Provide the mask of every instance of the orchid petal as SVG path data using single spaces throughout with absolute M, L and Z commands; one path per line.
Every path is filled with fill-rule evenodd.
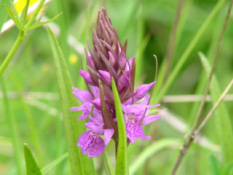
M 101 70 L 98 70 L 98 71 L 100 75 L 103 79 L 104 80 L 109 84 L 110 84 L 111 80 L 111 76 L 109 72 Z
M 105 149 L 105 145 L 103 139 L 97 134 L 93 132 L 89 131 L 88 131 L 79 136 L 79 140 L 77 146 L 79 146 L 81 147 L 81 151 L 84 156 L 87 152 L 88 153 L 88 157 L 94 157 L 99 155 L 103 153 Z
M 114 133 L 114 129 L 104 129 L 104 135 L 105 141 L 104 139 L 105 145 L 109 145 L 108 144 L 112 137 Z
M 161 118 L 163 115 L 147 115 L 149 116 L 145 116 L 142 122 L 142 125 L 140 126 L 144 126 L 150 124 L 150 123 L 155 121 Z
M 95 85 L 91 78 L 91 77 L 90 73 L 83 70 L 80 70 L 79 72 L 80 74 L 88 84 L 93 85 Z
M 150 89 L 155 83 L 156 82 L 153 82 L 149 84 L 145 84 L 138 87 L 136 92 L 135 95 L 135 96 L 138 100 L 144 97 Z

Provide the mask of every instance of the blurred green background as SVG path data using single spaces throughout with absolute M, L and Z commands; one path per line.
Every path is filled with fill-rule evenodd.
M 58 89 L 53 58 L 46 30 L 42 27 L 29 32 L 10 64 L 3 75 L 3 80 L 0 85 L 0 174 L 7 175 L 17 174 L 16 164 L 13 152 L 11 128 L 9 126 L 10 114 L 15 121 L 15 129 L 20 147 L 18 148 L 23 163 L 23 143 L 27 143 L 34 153 L 40 167 L 44 167 L 51 162 L 67 152 L 66 141 L 62 121 L 61 106 L 58 94 Z M 64 13 L 54 22 L 57 26 L 52 30 L 56 33 L 60 29 L 58 39 L 65 56 L 74 85 L 80 88 L 86 88 L 78 72 L 81 68 L 81 60 L 85 60 L 84 48 L 87 44 L 87 40 L 92 40 L 92 31 L 96 25 L 97 13 L 101 8 L 105 7 L 122 43 L 128 38 L 127 58 L 138 56 L 136 81 L 137 85 L 143 82 L 148 83 L 154 80 L 155 65 L 153 55 L 157 55 L 159 64 L 158 77 L 160 74 L 161 66 L 166 56 L 169 40 L 177 9 L 178 1 L 170 0 L 128 0 L 122 1 L 116 0 L 100 1 L 89 0 L 85 1 L 71 0 L 54 0 L 47 4 L 43 13 L 49 19 L 61 12 Z M 198 90 L 207 80 L 202 64 L 198 55 L 199 51 L 205 54 L 210 61 L 214 58 L 219 38 L 227 12 L 230 1 L 204 0 L 186 0 L 183 4 L 175 42 L 174 53 L 171 69 L 173 69 L 211 12 L 218 2 L 223 2 L 220 9 L 216 14 L 190 53 L 187 60 L 169 89 L 166 95 L 176 95 L 203 94 L 203 90 Z M 200 103 L 195 102 L 161 101 L 162 106 L 171 112 L 171 116 L 182 123 L 169 122 L 169 117 L 165 117 L 145 129 L 146 134 L 153 136 L 153 141 L 137 140 L 135 144 L 129 146 L 129 163 L 132 167 L 138 159 L 140 154 L 151 144 L 168 139 L 177 139 L 175 143 L 166 146 L 150 155 L 149 159 L 142 162 L 134 174 L 165 175 L 170 173 L 185 135 L 193 121 L 197 110 L 194 106 Z M 222 162 L 222 155 L 220 151 L 220 139 L 216 135 L 216 123 L 213 118 L 222 116 L 214 115 L 207 124 L 201 134 L 207 139 L 207 146 L 202 146 L 194 143 L 182 163 L 178 172 L 179 175 L 217 175 L 215 168 L 223 170 L 227 165 Z M 224 36 L 215 73 L 221 93 L 233 76 L 233 13 L 232 13 Z M 17 37 L 18 29 L 14 27 L 0 35 L 0 63 L 2 63 Z M 46 174 L 54 174 L 59 175 L 70 174 L 69 161 L 68 157 Z M 8 94 L 10 113 L 7 114 L 2 92 L 3 82 Z M 104 174 L 102 157 L 100 156 L 95 159 L 95 166 L 100 174 Z M 231 100 L 224 103 L 232 122 L 233 104 Z M 114 166 L 114 153 L 113 142 L 108 147 L 107 153 Z M 212 103 L 208 102 L 204 110 L 203 117 L 211 109 Z M 178 131 L 183 123 L 186 127 L 185 133 Z M 158 89 L 154 95 L 155 99 L 160 92 Z M 69 43 L 72 39 L 76 39 L 74 43 Z M 198 140 L 203 143 L 202 139 Z

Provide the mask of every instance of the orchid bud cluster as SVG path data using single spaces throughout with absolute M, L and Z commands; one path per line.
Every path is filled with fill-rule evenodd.
M 123 46 L 122 46 L 115 29 L 114 29 L 105 9 L 103 8 L 98 14 L 97 25 L 96 30 L 93 30 L 93 48 L 88 41 L 88 45 L 89 55 L 86 49 L 87 71 L 81 70 L 79 72 L 84 79 L 88 90 L 83 90 L 73 87 L 73 95 L 83 104 L 80 106 L 70 108 L 74 111 L 82 111 L 82 115 L 78 118 L 79 120 L 88 119 L 88 121 L 85 125 L 88 130 L 80 136 L 77 145 L 81 147 L 82 155 L 88 153 L 88 157 L 94 157 L 99 155 L 104 152 L 106 146 L 112 138 L 117 146 L 118 136 L 116 113 L 111 82 L 111 78 L 113 78 L 117 87 L 121 102 L 126 128 L 127 139 L 128 143 L 135 143 L 135 139 L 151 139 L 151 137 L 144 134 L 142 127 L 160 118 L 160 115 L 149 115 L 150 109 L 160 105 L 149 105 L 149 95 L 147 95 L 148 91 L 154 86 L 155 82 L 139 86 L 135 93 L 134 89 L 135 69 L 136 71 L 135 61 L 135 57 L 127 60 L 126 56 L 127 40 Z

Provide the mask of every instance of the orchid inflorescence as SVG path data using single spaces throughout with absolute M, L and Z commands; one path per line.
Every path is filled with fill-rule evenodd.
M 127 40 L 123 46 L 122 46 L 115 29 L 113 27 L 105 9 L 103 8 L 98 14 L 96 31 L 93 29 L 93 44 L 94 48 L 93 49 L 88 41 L 89 55 L 86 49 L 85 52 L 88 71 L 80 70 L 79 73 L 84 79 L 88 90 L 83 90 L 73 87 L 73 93 L 82 103 L 82 105 L 78 107 L 72 107 L 71 110 L 76 111 L 81 111 L 84 113 L 77 119 L 82 120 L 88 118 L 88 122 L 84 125 L 88 128 L 88 131 L 83 133 L 79 138 L 77 145 L 81 147 L 82 155 L 88 153 L 88 157 L 94 157 L 99 155 L 104 152 L 106 146 L 112 138 L 117 146 L 118 136 L 116 113 L 112 89 L 111 78 L 115 81 L 121 102 L 125 122 L 127 138 L 127 143 L 135 143 L 135 139 L 151 139 L 151 137 L 144 134 L 142 127 L 162 117 L 159 115 L 149 115 L 149 111 L 153 107 L 159 106 L 159 104 L 153 105 L 149 105 L 150 98 L 147 92 L 154 86 L 155 82 L 139 86 L 135 93 L 134 89 L 135 69 L 135 56 L 128 61 L 126 57 Z

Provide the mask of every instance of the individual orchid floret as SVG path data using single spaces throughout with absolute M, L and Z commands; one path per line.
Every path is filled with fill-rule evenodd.
M 148 92 L 155 84 L 155 82 L 139 86 L 135 92 L 135 81 L 134 83 L 136 67 L 135 56 L 128 60 L 126 56 L 127 44 L 127 40 L 122 46 L 116 31 L 113 27 L 111 21 L 108 17 L 106 10 L 103 8 L 98 14 L 96 30 L 93 30 L 92 41 L 92 45 L 88 40 L 88 50 L 85 50 L 87 66 L 79 71 L 84 80 L 88 90 L 81 90 L 77 88 L 73 88 L 73 95 L 82 103 L 81 106 L 71 108 L 71 110 L 82 111 L 83 113 L 78 119 L 84 119 L 88 120 L 85 126 L 88 130 L 88 131 L 79 136 L 78 145 L 81 149 L 82 154 L 88 153 L 89 157 L 97 156 L 104 152 L 106 146 L 112 138 L 115 142 L 116 147 L 118 143 L 118 131 L 114 95 L 113 97 L 111 79 L 114 79 L 121 102 L 125 121 L 127 138 L 128 143 L 135 143 L 135 139 L 150 139 L 151 137 L 144 134 L 142 127 L 162 117 L 159 115 L 150 115 L 149 113 L 150 109 L 160 105 L 149 105 L 150 98 Z
M 92 86 L 92 90 L 91 94 L 90 92 L 85 90 L 81 90 L 77 88 L 73 87 L 74 93 L 73 91 L 74 96 L 78 98 L 78 100 L 82 102 L 82 105 L 78 107 L 73 107 L 69 110 L 76 111 L 81 111 L 84 113 L 77 119 L 82 120 L 88 117 L 88 115 L 89 115 L 93 105 L 93 101 L 96 100 L 98 100 L 99 96 L 99 89 L 100 88 Z
M 126 131 L 127 137 L 130 141 L 133 144 L 135 141 L 135 139 L 146 139 L 148 140 L 152 138 L 145 135 L 143 131 L 142 126 L 149 124 L 152 122 L 161 118 L 161 115 L 149 115 L 149 112 L 151 108 L 155 107 L 160 106 L 159 104 L 153 105 L 148 105 L 149 96 L 147 94 L 143 102 L 139 104 L 127 105 L 122 104 L 122 107 L 124 115 L 126 126 Z M 146 112 L 145 110 L 146 108 Z
M 92 112 L 94 117 L 89 116 L 90 120 L 84 125 L 90 130 L 81 135 L 79 138 L 79 140 L 77 146 L 80 146 L 82 154 L 84 155 L 87 153 L 88 153 L 88 157 L 94 157 L 99 155 L 103 153 L 105 149 L 105 145 L 107 145 L 112 137 L 114 133 L 114 130 L 112 129 L 104 129 L 104 126 L 102 118 L 100 113 L 96 110 Z M 103 135 L 104 136 L 104 140 L 100 137 Z

